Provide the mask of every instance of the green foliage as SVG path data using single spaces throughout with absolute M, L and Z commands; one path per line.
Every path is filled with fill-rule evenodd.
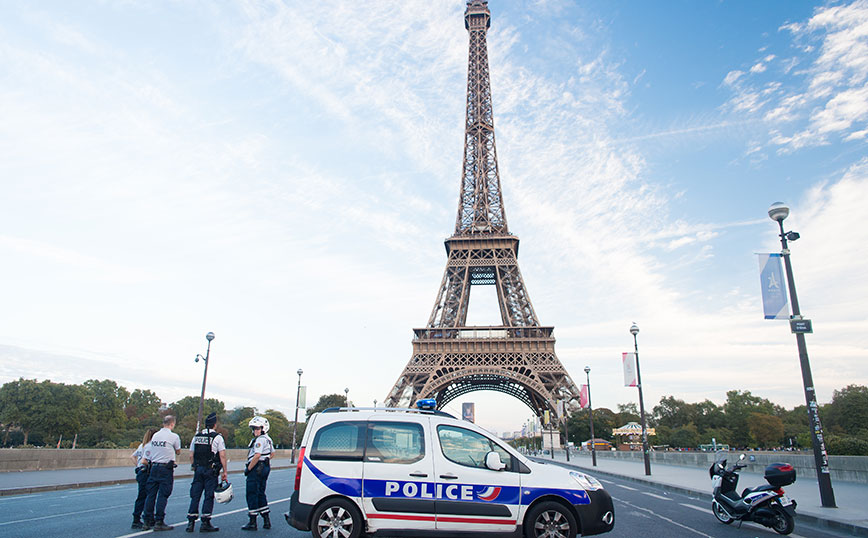
M 844 436 L 856 436 L 868 439 L 868 386 L 849 385 L 840 390 L 834 390 L 832 402 L 821 409 L 821 420 L 826 431 Z
M 328 394 L 320 397 L 316 404 L 312 407 L 307 409 L 306 413 L 308 418 L 314 413 L 319 412 L 325 409 L 333 407 L 346 407 L 346 395 L 334 394 Z
M 783 440 L 784 430 L 783 422 L 779 417 L 760 413 L 751 413 L 748 419 L 748 426 L 751 437 L 759 447 L 772 447 L 781 445 Z
M 684 426 L 674 430 L 671 434 L 669 442 L 670 446 L 681 448 L 696 448 L 699 444 L 700 437 L 696 427 L 693 423 L 689 423 Z
M 828 453 L 834 455 L 855 455 L 868 456 L 868 439 L 851 436 L 833 435 L 826 436 L 826 445 Z

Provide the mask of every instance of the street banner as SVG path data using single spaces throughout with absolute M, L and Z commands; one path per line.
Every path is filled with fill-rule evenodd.
M 551 421 L 551 419 L 550 410 L 544 410 L 544 423 L 545 425 L 549 425 Z
M 582 384 L 580 390 L 580 409 L 584 409 L 588 407 L 589 400 L 588 393 L 588 384 Z
M 557 409 L 558 416 L 562 418 L 564 417 L 564 410 L 565 406 L 563 400 L 558 400 L 556 405 Z
M 622 357 L 624 373 L 624 386 L 631 387 L 637 387 L 638 385 L 636 370 L 635 352 L 626 352 L 622 353 Z
M 463 420 L 473 423 L 475 422 L 475 403 L 471 402 L 463 402 L 462 405 L 462 416 Z
M 762 300 L 765 319 L 789 319 L 789 311 L 786 293 L 783 287 L 784 282 L 781 261 L 781 254 L 775 253 L 767 254 L 759 252 L 758 257 L 762 289 Z
M 306 386 L 300 386 L 298 393 L 298 402 L 297 407 L 302 408 L 306 408 Z

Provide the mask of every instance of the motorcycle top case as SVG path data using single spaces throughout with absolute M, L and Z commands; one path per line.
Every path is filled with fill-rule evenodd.
M 792 465 L 785 463 L 772 463 L 765 468 L 764 477 L 769 484 L 775 487 L 780 487 L 792 484 L 796 481 L 796 472 Z

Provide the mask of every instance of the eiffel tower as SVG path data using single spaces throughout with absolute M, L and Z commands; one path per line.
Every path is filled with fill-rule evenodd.
M 497 165 L 486 37 L 491 20 L 486 0 L 469 0 L 465 12 L 465 26 L 469 33 L 469 52 L 464 155 L 459 205 L 454 235 L 445 241 L 448 260 L 437 298 L 426 327 L 414 329 L 413 354 L 385 401 L 389 407 L 408 407 L 420 398 L 435 398 L 439 407 L 466 393 L 479 390 L 499 391 L 517 397 L 539 416 L 547 409 L 557 416 L 557 400 L 564 400 L 571 408 L 578 404 L 579 391 L 555 353 L 553 327 L 540 325 L 523 281 L 517 262 L 519 239 L 508 231 Z M 478 285 L 495 285 L 502 326 L 466 326 L 471 287 Z

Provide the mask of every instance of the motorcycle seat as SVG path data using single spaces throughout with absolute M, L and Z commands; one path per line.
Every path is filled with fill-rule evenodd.
M 762 491 L 769 491 L 778 489 L 768 484 L 764 484 L 753 488 L 747 488 L 742 492 L 741 497 L 743 498 L 752 493 Z

